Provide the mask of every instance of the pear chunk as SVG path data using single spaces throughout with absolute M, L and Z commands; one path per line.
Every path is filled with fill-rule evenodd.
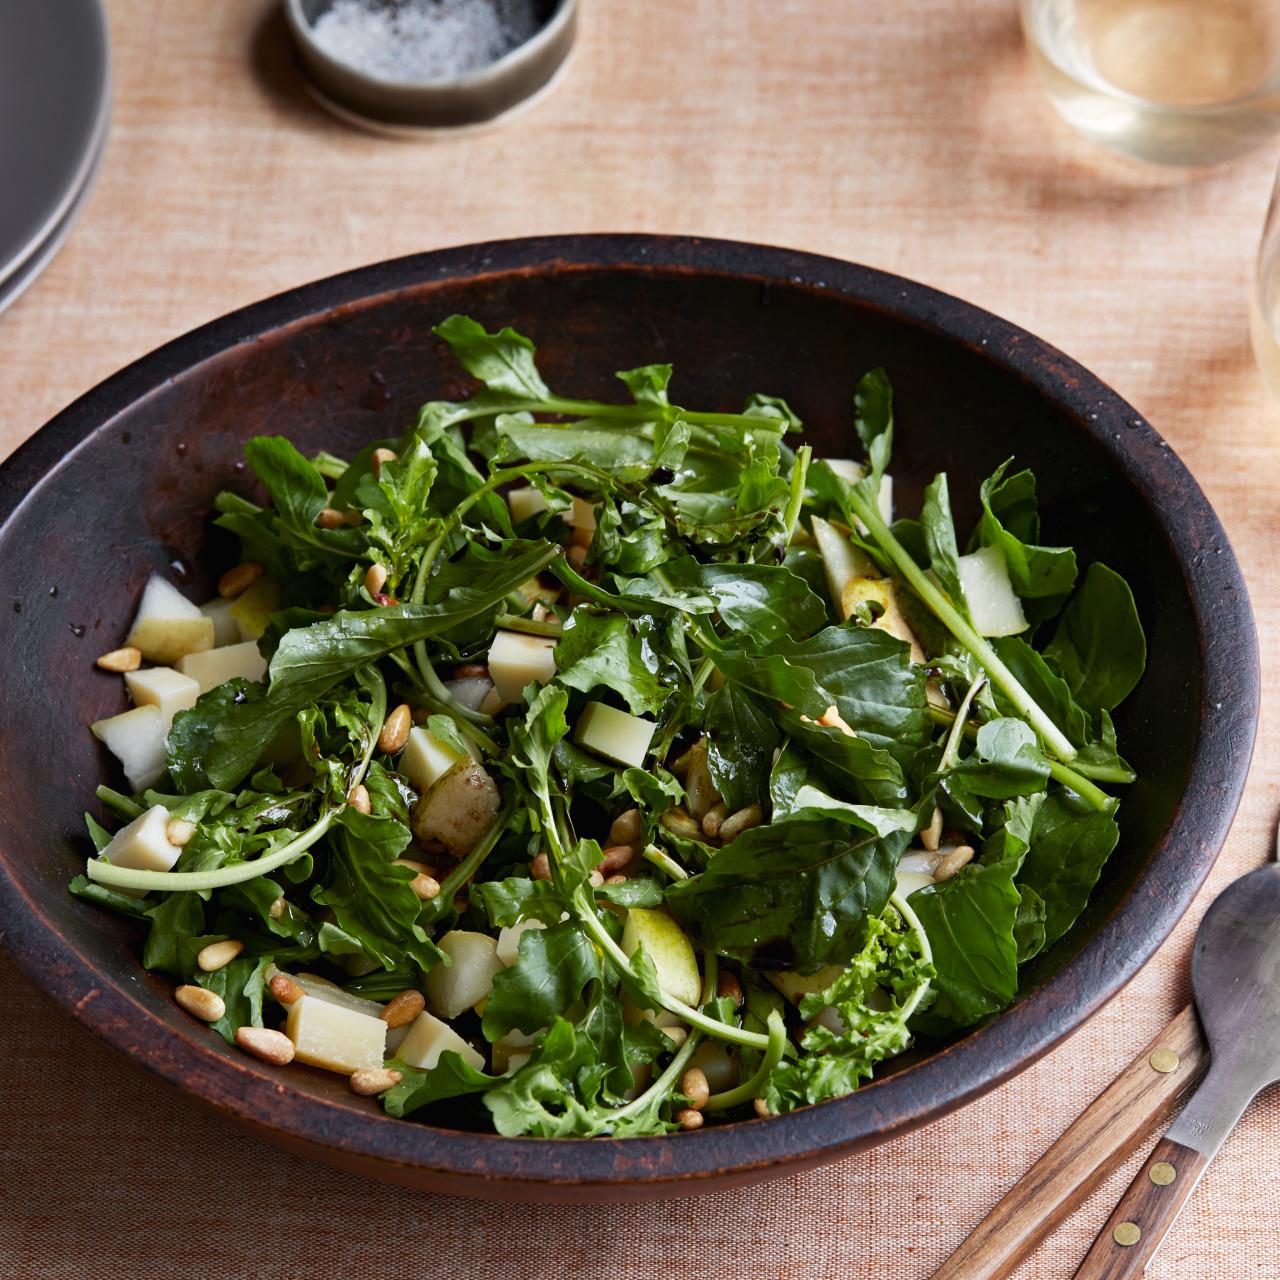
M 162 665 L 173 665 L 186 654 L 211 649 L 214 643 L 215 623 L 163 578 L 153 573 L 147 583 L 125 644 L 139 649 L 146 660 Z
M 157 705 L 143 705 L 118 715 L 95 722 L 91 727 L 93 733 L 120 761 L 130 788 L 135 792 L 142 792 L 159 780 L 167 768 L 165 741 L 167 728 L 163 714 Z
M 681 927 L 665 909 L 633 908 L 628 911 L 621 944 L 623 950 L 631 957 L 641 945 L 656 970 L 658 984 L 664 992 L 685 1004 L 696 1007 L 700 999 L 702 983 L 696 954 L 691 943 Z
M 446 1023 L 425 1010 L 415 1019 L 397 1051 L 396 1058 L 410 1067 L 429 1071 L 437 1066 L 442 1053 L 449 1051 L 457 1052 L 465 1063 L 478 1070 L 484 1070 L 485 1058 Z
M 958 558 L 959 573 L 975 628 L 985 637 L 1001 637 L 1014 635 L 1026 630 L 1028 625 L 1020 600 L 1013 589 L 1003 553 L 998 546 L 989 546 Z
M 452 1019 L 486 999 L 492 990 L 494 976 L 505 966 L 497 954 L 497 941 L 488 935 L 464 930 L 451 930 L 438 939 L 439 948 L 449 957 L 450 965 L 438 964 L 427 974 L 425 986 L 428 1002 L 433 1012 L 446 1019 Z

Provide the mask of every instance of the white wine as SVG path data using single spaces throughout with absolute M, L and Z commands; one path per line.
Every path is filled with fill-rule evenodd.
M 1114 150 L 1143 160 L 1176 165 L 1215 163 L 1246 151 L 1280 131 L 1280 5 L 1273 0 L 1022 0 L 1023 24 L 1035 64 L 1057 110 L 1076 130 Z

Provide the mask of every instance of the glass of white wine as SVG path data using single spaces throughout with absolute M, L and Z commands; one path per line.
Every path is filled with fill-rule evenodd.
M 1278 174 L 1264 225 L 1258 252 L 1250 309 L 1250 324 L 1252 343 L 1258 365 L 1267 388 L 1274 397 L 1280 398 L 1280 174 Z
M 1023 26 L 1035 65 L 1056 109 L 1077 131 L 1117 152 L 1150 162 L 1185 166 L 1215 163 L 1242 153 L 1280 132 L 1280 0 L 1020 0 Z

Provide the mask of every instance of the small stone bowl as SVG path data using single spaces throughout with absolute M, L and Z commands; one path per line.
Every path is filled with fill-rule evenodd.
M 285 17 L 297 46 L 311 92 L 323 106 L 348 123 L 384 134 L 410 136 L 460 131 L 494 124 L 552 88 L 570 53 L 576 34 L 578 0 L 543 0 L 543 23 L 531 38 L 487 66 L 446 79 L 427 81 L 386 80 L 338 59 L 316 42 L 313 26 L 334 0 L 282 0 Z

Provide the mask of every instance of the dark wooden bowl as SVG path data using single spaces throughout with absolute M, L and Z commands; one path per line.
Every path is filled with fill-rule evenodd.
M 825 258 L 734 243 L 628 235 L 519 240 L 444 251 L 373 266 L 283 294 L 205 326 L 127 368 L 65 410 L 0 468 L 0 540 L 7 716 L 0 742 L 0 917 L 4 945 L 31 980 L 78 1021 L 160 1079 L 277 1143 L 342 1167 L 418 1187 L 480 1197 L 553 1201 L 645 1199 L 722 1188 L 843 1157 L 942 1115 L 1021 1071 L 1081 1024 L 1134 975 L 1180 918 L 1214 861 L 1237 805 L 1252 750 L 1260 694 L 1257 649 L 1246 587 L 1220 524 L 1194 480 L 1156 432 L 1109 388 L 1051 347 L 996 317 L 904 279 Z M 94 670 L 93 657 L 120 642 L 145 577 L 156 569 L 192 576 L 192 592 L 210 591 L 219 551 L 209 549 L 211 500 L 221 486 L 241 484 L 241 444 L 257 432 L 284 432 L 306 447 L 348 451 L 369 438 L 398 433 L 423 401 L 461 390 L 455 367 L 429 328 L 455 310 L 533 335 L 551 384 L 581 395 L 616 396 L 613 370 L 655 360 L 674 361 L 681 401 L 731 409 L 757 389 L 788 397 L 820 449 L 848 454 L 854 379 L 883 363 L 896 387 L 899 436 L 893 470 L 908 508 L 936 469 L 947 469 L 967 521 L 978 481 L 1011 453 L 1038 472 L 1047 537 L 1109 562 L 1133 583 L 1150 642 L 1150 671 L 1118 718 L 1122 747 L 1142 777 L 1124 796 L 1121 843 L 1077 928 L 1033 965 L 1022 1000 L 1005 1015 L 847 1097 L 788 1116 L 664 1138 L 580 1141 L 515 1140 L 388 1119 L 336 1077 L 297 1068 L 283 1074 L 229 1048 L 175 1007 L 168 986 L 142 971 L 135 928 L 68 895 L 65 885 L 87 853 L 80 814 L 112 768 L 84 726 L 123 707 L 121 683 Z

